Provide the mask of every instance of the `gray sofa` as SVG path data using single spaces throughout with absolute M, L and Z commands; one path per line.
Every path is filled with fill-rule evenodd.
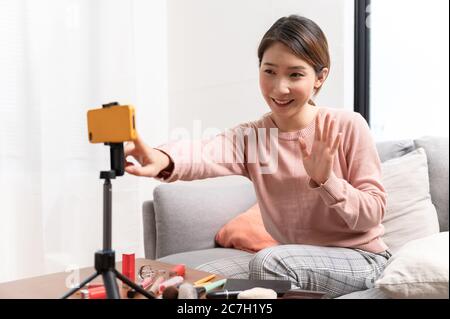
M 196 267 L 210 261 L 226 257 L 236 257 L 250 254 L 243 251 L 218 247 L 214 239 L 218 230 L 230 220 L 256 203 L 253 187 L 250 181 L 240 176 L 231 176 L 188 182 L 179 182 L 158 185 L 155 189 L 153 200 L 144 202 L 143 209 L 144 245 L 146 258 L 159 260 L 170 263 L 184 263 L 190 267 Z M 441 231 L 448 231 L 448 222 L 449 210 L 448 206 L 449 186 L 449 151 L 448 138 L 425 137 L 415 140 L 407 140 L 383 142 L 376 144 L 382 162 L 392 158 L 401 156 L 419 147 L 423 147 L 427 153 L 429 168 L 430 190 L 433 203 L 436 207 Z M 350 294 L 340 298 L 382 298 L 387 297 L 375 289 Z

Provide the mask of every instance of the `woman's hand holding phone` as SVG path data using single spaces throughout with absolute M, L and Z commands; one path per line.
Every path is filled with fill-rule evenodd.
M 159 173 L 169 166 L 170 162 L 169 156 L 162 152 L 156 149 L 149 147 L 139 136 L 133 141 L 125 144 L 124 151 L 126 164 L 125 167 L 125 171 L 130 174 L 138 176 L 157 177 Z M 127 156 L 132 156 L 140 165 L 127 161 Z

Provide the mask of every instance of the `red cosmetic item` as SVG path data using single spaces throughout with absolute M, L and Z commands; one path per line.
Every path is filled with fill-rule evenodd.
M 98 287 L 85 289 L 81 290 L 81 298 L 84 299 L 106 299 L 106 290 L 104 286 L 100 286 Z
M 132 281 L 133 282 L 135 282 L 135 254 L 133 253 L 131 254 L 122 254 L 122 274 Z
M 170 276 L 180 276 L 184 277 L 185 275 L 185 265 L 183 264 L 178 264 L 171 269 L 169 273 Z

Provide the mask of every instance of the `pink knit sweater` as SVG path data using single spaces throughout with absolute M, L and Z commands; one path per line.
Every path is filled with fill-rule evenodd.
M 384 234 L 384 229 L 381 223 L 386 208 L 386 196 L 381 181 L 381 170 L 379 157 L 367 123 L 358 113 L 337 109 L 320 107 L 321 118 L 323 122 L 327 112 L 336 120 L 335 132 L 343 132 L 340 146 L 334 162 L 333 173 L 325 184 L 319 186 L 310 180 L 303 167 L 298 138 L 302 135 L 310 151 L 314 139 L 315 121 L 311 122 L 306 128 L 295 132 L 279 132 L 269 113 L 263 116 L 260 120 L 243 124 L 207 140 L 195 141 L 176 141 L 157 147 L 171 156 L 174 163 L 174 172 L 164 181 L 191 180 L 230 175 L 242 175 L 248 177 L 253 183 L 265 227 L 271 236 L 281 244 L 301 244 L 356 248 L 376 253 L 384 251 L 387 247 L 380 237 Z

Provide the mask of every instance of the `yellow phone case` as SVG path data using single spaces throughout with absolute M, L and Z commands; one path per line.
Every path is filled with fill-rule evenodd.
M 129 105 L 115 105 L 111 106 L 87 111 L 89 141 L 92 143 L 119 143 L 136 139 L 137 136 L 135 122 L 135 111 L 133 106 Z

